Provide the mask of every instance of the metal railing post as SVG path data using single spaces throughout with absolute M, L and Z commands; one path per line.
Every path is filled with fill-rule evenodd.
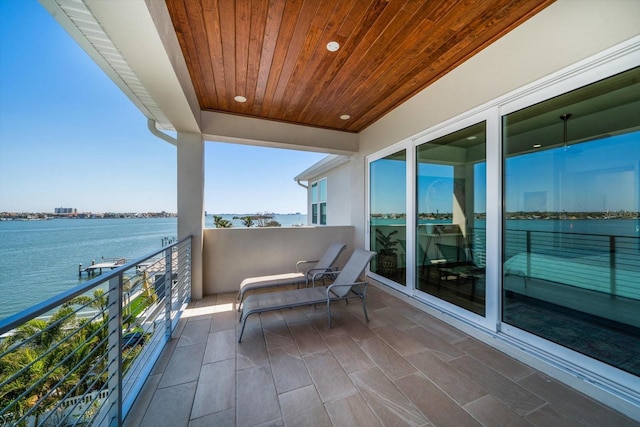
M 108 299 L 108 373 L 108 388 L 109 392 L 108 405 L 108 426 L 118 426 L 122 425 L 122 317 L 122 273 L 109 280 Z
M 611 296 L 615 296 L 616 292 L 616 236 L 611 235 L 609 238 L 609 262 L 610 266 L 609 270 L 610 274 L 610 292 Z
M 173 286 L 172 281 L 172 248 L 168 248 L 165 252 L 165 278 L 164 280 L 165 290 L 164 294 L 166 299 L 165 304 L 165 337 L 167 341 L 170 340 L 172 332 L 172 299 L 173 295 L 172 290 Z

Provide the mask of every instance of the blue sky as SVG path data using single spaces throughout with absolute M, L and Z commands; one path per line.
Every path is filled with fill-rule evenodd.
M 176 211 L 176 148 L 148 133 L 146 119 L 37 1 L 33 0 L 0 0 L 0 211 L 53 212 L 55 207 L 73 207 L 82 212 L 119 212 Z M 266 211 L 281 213 L 306 212 L 306 193 L 292 178 L 322 158 L 325 154 L 216 143 L 205 143 L 205 209 L 210 213 L 248 213 Z

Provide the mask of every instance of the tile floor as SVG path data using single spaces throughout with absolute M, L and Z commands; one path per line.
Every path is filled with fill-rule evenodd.
M 368 298 L 369 323 L 364 322 L 360 304 L 338 304 L 333 312 L 334 328 L 328 329 L 324 308 L 310 307 L 269 313 L 249 318 L 242 344 L 236 343 L 239 327 L 235 293 L 210 296 L 191 304 L 153 371 L 124 426 L 374 426 L 378 425 L 445 426 L 635 426 L 639 424 L 465 334 L 377 288 L 370 286 Z

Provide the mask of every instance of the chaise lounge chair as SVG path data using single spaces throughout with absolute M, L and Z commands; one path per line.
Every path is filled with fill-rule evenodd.
M 334 243 L 329 246 L 321 258 L 316 261 L 298 261 L 296 264 L 296 272 L 273 275 L 253 277 L 244 279 L 241 283 L 238 298 L 240 302 L 238 311 L 241 311 L 244 295 L 248 291 L 261 288 L 304 283 L 308 286 L 309 281 L 323 276 L 331 271 L 333 264 L 344 249 L 346 245 L 342 243 Z M 303 272 L 299 268 L 305 264 L 313 263 L 317 263 L 312 267 Z
M 276 292 L 249 295 L 245 300 L 240 320 L 242 326 L 238 342 L 241 342 L 247 318 L 251 315 L 271 311 L 302 306 L 326 303 L 329 328 L 331 328 L 331 321 L 330 302 L 344 299 L 357 298 L 362 299 L 362 305 L 365 318 L 368 322 L 366 307 L 366 297 L 367 283 L 357 281 L 369 262 L 377 253 L 361 249 L 356 249 L 345 266 L 340 272 L 332 284 L 328 286 L 315 287 L 315 281 L 312 282 L 313 287 Z

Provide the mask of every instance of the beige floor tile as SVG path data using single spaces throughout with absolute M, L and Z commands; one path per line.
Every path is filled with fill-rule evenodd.
M 426 424 L 428 422 L 425 417 L 396 387 L 376 366 L 365 370 L 361 370 L 350 375 L 353 382 L 383 425 L 396 425 L 419 426 Z
M 214 332 L 226 330 L 230 329 L 233 330 L 236 328 L 237 320 L 237 314 L 235 310 L 231 310 L 229 311 L 217 312 L 213 314 L 213 319 L 211 325 L 210 332 Z
M 417 326 L 405 330 L 404 332 L 409 338 L 418 342 L 426 348 L 430 350 L 442 360 L 447 361 L 463 356 L 465 353 L 459 348 L 421 326 Z
M 523 416 L 545 404 L 545 401 L 518 384 L 508 379 L 485 364 L 470 356 L 465 356 L 449 362 L 451 366 L 460 372 L 470 380 L 475 382 L 509 407 L 519 415 Z
M 271 371 L 268 367 L 257 367 L 243 370 L 237 371 L 236 386 L 237 392 L 236 421 L 238 426 L 252 426 L 267 423 L 272 423 L 282 418 L 276 391 Z
M 640 426 L 635 422 L 564 385 L 511 359 L 507 356 L 380 290 L 372 287 L 368 298 L 372 322 L 366 324 L 359 304 L 338 304 L 333 308 L 333 329 L 328 329 L 323 310 L 309 308 L 271 312 L 249 318 L 242 344 L 236 344 L 240 329 L 234 293 L 213 296 L 190 304 L 192 312 L 184 315 L 160 357 L 125 423 L 126 427 L 142 425 L 215 426 L 261 426 L 308 425 L 363 426 L 407 424 L 466 426 L 471 425 L 535 425 L 543 427 L 570 426 Z
M 268 349 L 287 346 L 295 344 L 290 332 L 288 326 L 284 320 L 282 319 L 276 321 L 262 322 L 265 339 Z
M 295 342 L 299 348 L 300 352 L 303 356 L 309 354 L 325 351 L 327 347 L 323 340 L 311 323 L 307 320 L 306 322 L 293 324 L 288 325 Z
M 372 427 L 381 425 L 363 398 L 358 392 L 354 394 L 337 400 L 325 403 L 325 407 L 334 426 L 365 427 Z
M 458 403 L 462 405 L 478 399 L 488 394 L 488 392 L 474 382 L 463 377 L 459 372 L 437 357 L 429 351 L 418 353 L 405 357 L 409 362 L 419 370 L 430 380 Z
M 151 375 L 162 374 L 165 370 L 171 358 L 179 340 L 179 336 L 172 339 L 166 344 L 154 366 L 151 372 Z
M 548 404 L 528 414 L 525 418 L 533 425 L 541 427 L 583 427 L 586 425 L 556 409 L 553 404 Z
M 328 348 L 327 350 L 310 354 L 303 356 L 305 363 L 318 392 L 323 402 L 330 401 L 355 393 L 356 389 L 349 378 Z
M 364 352 L 381 370 L 386 376 L 392 380 L 408 375 L 417 371 L 414 367 L 403 358 L 394 350 L 378 337 L 376 337 L 365 340 L 358 344 Z
M 511 427 L 531 427 L 531 424 L 522 417 L 518 415 L 492 396 L 488 395 L 479 399 L 464 406 L 464 408 L 484 425 L 489 426 L 503 425 Z
M 147 409 L 154 395 L 158 385 L 161 379 L 161 375 L 150 375 L 147 379 L 134 404 L 129 413 L 124 421 L 124 427 L 136 427 L 140 425 Z
M 503 353 L 490 347 L 489 346 L 474 339 L 467 339 L 456 344 L 457 347 L 464 351 L 513 381 L 517 381 L 531 374 L 534 370 Z
M 368 324 L 365 323 L 352 314 L 350 313 L 339 318 L 338 326 L 346 332 L 353 340 L 357 341 L 361 341 L 369 338 L 376 337 L 376 334 L 370 329 Z
M 478 426 L 482 425 L 460 406 L 425 377 L 420 374 L 416 373 L 395 381 L 396 385 L 434 425 L 439 426 L 466 427 L 464 426 Z
M 199 320 L 195 320 L 189 319 L 182 333 L 177 345 L 179 347 L 197 344 L 206 343 L 209 333 L 211 323 L 211 319 Z
M 526 378 L 522 379 L 519 383 L 528 390 L 530 390 L 549 402 L 558 410 L 571 415 L 572 417 L 589 426 L 640 426 L 640 423 L 635 422 L 627 417 L 606 407 L 574 390 L 540 373 L 536 373 Z
M 268 366 L 269 364 L 269 359 L 264 338 L 263 332 L 258 323 L 256 327 L 248 328 L 245 330 L 242 343 L 236 343 L 236 356 L 237 362 L 236 369 L 240 370 L 252 368 Z
M 271 348 L 268 349 L 269 356 L 277 393 L 280 394 L 312 384 L 312 381 L 305 364 L 295 343 L 285 347 Z
M 400 330 L 392 326 L 386 326 L 374 329 L 374 332 L 384 341 L 402 356 L 406 356 L 410 354 L 417 353 L 426 349 L 424 345 L 418 341 L 408 336 Z M 414 329 L 413 327 L 405 330 L 408 331 Z
M 226 330 L 209 334 L 204 354 L 203 363 L 211 363 L 228 359 L 235 359 L 235 348 L 236 342 L 234 330 Z
M 403 315 L 401 311 L 395 308 L 389 307 L 373 310 L 371 316 L 371 320 L 373 323 L 375 315 L 375 319 L 381 318 L 384 319 L 383 326 L 386 324 L 391 325 L 400 330 L 404 330 L 416 325 L 413 321 Z M 371 328 L 375 328 L 380 326 L 370 326 Z
M 301 426 L 328 427 L 333 426 L 331 422 L 324 406 L 314 386 L 310 385 L 286 393 L 280 394 L 279 399 L 285 426 L 290 426 L 294 427 Z
M 415 322 L 430 332 L 450 343 L 456 343 L 469 337 L 466 334 L 440 320 L 428 314 L 424 314 L 413 317 Z
M 350 373 L 375 366 L 373 362 L 351 338 L 350 336 L 345 333 L 327 337 L 324 338 L 331 351 L 346 373 Z
M 165 370 L 161 381 L 158 387 L 162 388 L 179 384 L 196 381 L 200 372 L 200 368 L 204 355 L 205 343 L 200 344 L 175 348 Z
M 220 412 L 195 419 L 189 421 L 188 427 L 235 427 L 235 408 L 231 408 Z
M 180 384 L 156 390 L 152 400 L 140 424 L 141 427 L 174 426 L 185 426 L 188 424 L 192 403 L 196 388 L 196 381 Z
M 195 419 L 203 416 L 212 414 L 235 407 L 235 359 L 229 359 L 222 361 L 202 365 L 201 372 L 199 377 L 191 414 L 191 418 Z

